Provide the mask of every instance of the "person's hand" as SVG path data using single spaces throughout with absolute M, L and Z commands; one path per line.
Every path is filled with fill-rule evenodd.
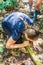
M 33 44 L 34 49 L 37 50 L 38 49 L 41 53 L 42 49 L 39 45 L 37 41 L 34 41 Z
M 29 46 L 29 41 L 24 41 L 24 45 L 27 46 Z

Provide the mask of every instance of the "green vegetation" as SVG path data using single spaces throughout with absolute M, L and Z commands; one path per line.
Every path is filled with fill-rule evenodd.
M 15 0 L 5 0 L 7 1 L 0 2 L 0 10 L 7 8 L 9 6 L 15 6 L 13 7 L 20 5 L 18 4 L 20 3 Z

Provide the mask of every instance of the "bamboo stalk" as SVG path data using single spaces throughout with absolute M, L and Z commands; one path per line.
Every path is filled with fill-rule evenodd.
M 37 55 L 35 55 L 34 51 L 32 49 L 31 47 L 30 49 L 29 45 L 27 48 L 26 46 L 26 49 L 31 56 L 31 57 L 36 65 L 42 65 L 42 63 L 40 63 L 40 61 Z

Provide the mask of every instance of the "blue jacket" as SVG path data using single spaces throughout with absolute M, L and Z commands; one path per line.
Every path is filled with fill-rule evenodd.
M 15 12 L 11 14 L 5 18 L 2 22 L 2 26 L 5 32 L 6 32 L 10 37 L 11 35 L 14 40 L 18 40 L 19 39 L 21 34 L 24 30 L 25 28 L 24 24 L 22 20 L 20 20 L 20 16 L 22 16 L 23 19 L 29 24 L 33 24 L 33 20 L 29 18 L 26 14 L 19 12 Z

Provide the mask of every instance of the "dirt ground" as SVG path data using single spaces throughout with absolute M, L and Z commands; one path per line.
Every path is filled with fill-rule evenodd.
M 32 59 L 31 59 L 31 56 L 29 54 L 26 53 L 26 54 L 22 53 L 19 55 L 19 54 L 17 56 L 13 56 L 11 55 L 10 57 L 7 57 L 7 54 L 6 57 L 3 59 L 4 60 L 4 62 L 0 63 L 0 65 L 35 65 Z M 6 16 L 15 11 L 14 10 L 9 12 L 9 11 L 5 11 L 4 9 L 3 11 L 0 11 L 0 21 L 2 21 Z M 39 20 L 37 22 L 34 23 L 39 27 L 39 30 L 40 30 L 41 34 L 38 36 L 41 37 L 43 39 L 43 24 L 41 22 L 42 22 L 42 19 L 41 20 Z M 4 41 L 6 41 L 7 39 L 6 35 L 5 38 L 3 38 L 3 32 L 1 32 L 1 34 L 0 34 L 0 40 L 3 41 L 4 44 Z M 0 27 L 0 31 L 2 29 L 2 27 Z M 1 23 L 1 22 L 0 22 Z M 14 51 L 13 51 L 14 52 Z

